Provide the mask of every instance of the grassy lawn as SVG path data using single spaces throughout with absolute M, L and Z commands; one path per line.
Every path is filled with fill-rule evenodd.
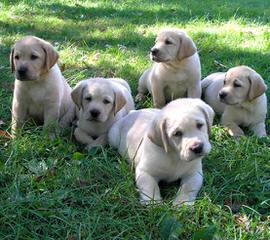
M 0 239 L 178 239 L 212 239 L 214 234 L 215 239 L 270 239 L 270 138 L 258 139 L 251 137 L 243 138 L 237 141 L 229 137 L 223 129 L 217 125 L 212 129 L 212 152 L 203 160 L 204 172 L 204 183 L 194 207 L 173 209 L 171 203 L 175 196 L 179 183 L 161 186 L 164 202 L 160 205 L 145 207 L 140 205 L 137 191 L 135 187 L 133 170 L 129 166 L 116 152 L 108 147 L 87 152 L 83 147 L 76 143 L 68 131 L 58 138 L 52 141 L 42 134 L 42 128 L 29 124 L 20 138 L 13 141 L 0 136 Z M 128 80 L 135 96 L 138 78 L 144 69 L 151 64 L 148 53 L 160 28 L 167 26 L 177 27 L 185 29 L 197 45 L 201 60 L 203 77 L 214 71 L 225 71 L 229 68 L 241 64 L 248 65 L 261 74 L 270 88 L 270 1 L 262 0 L 191 0 L 187 1 L 179 0 L 117 0 L 113 1 L 105 0 L 92 1 L 74 0 L 0 0 L 0 118 L 4 123 L 0 125 L 1 130 L 10 130 L 12 90 L 13 77 L 9 67 L 9 53 L 11 45 L 24 35 L 35 35 L 53 43 L 60 53 L 60 64 L 64 70 L 63 74 L 73 88 L 78 81 L 92 76 L 121 77 Z M 140 108 L 152 106 L 150 99 L 136 107 Z M 267 119 L 267 130 L 270 134 L 270 119 Z

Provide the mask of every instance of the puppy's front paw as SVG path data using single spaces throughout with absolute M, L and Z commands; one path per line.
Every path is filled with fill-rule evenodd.
M 145 95 L 141 94 L 143 93 L 138 93 L 135 98 L 135 102 L 139 102 L 144 100 L 145 99 Z

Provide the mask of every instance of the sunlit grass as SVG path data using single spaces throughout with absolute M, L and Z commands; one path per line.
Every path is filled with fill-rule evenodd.
M 270 239 L 269 215 L 270 209 L 269 149 L 270 143 L 269 138 L 259 139 L 249 137 L 238 140 L 231 139 L 218 124 L 212 130 L 212 151 L 204 160 L 204 184 L 194 207 L 174 209 L 171 204 L 180 183 L 162 186 L 162 193 L 165 199 L 163 204 L 146 207 L 140 205 L 134 182 L 133 169 L 113 150 L 108 147 L 88 152 L 73 139 L 69 130 L 52 142 L 40 128 L 29 124 L 18 139 L 10 140 L 0 137 L 0 239 L 174 239 L 173 234 L 181 239 L 197 239 L 204 234 L 205 239 L 212 239 L 214 234 L 221 239 Z M 1 130 L 10 130 L 12 87 L 13 77 L 9 67 L 9 51 L 14 42 L 23 36 L 32 34 L 50 41 L 56 48 L 60 54 L 59 62 L 69 83 L 73 87 L 81 80 L 92 76 L 121 77 L 128 80 L 135 96 L 139 76 L 145 68 L 151 65 L 149 50 L 153 44 L 156 33 L 164 27 L 177 27 L 185 30 L 195 40 L 201 59 L 203 77 L 212 72 L 222 71 L 239 64 L 249 65 L 262 75 L 268 85 L 270 81 L 269 55 L 270 51 L 270 2 L 262 0 L 255 1 L 249 0 L 225 1 L 221 0 L 189 1 L 132 1 L 106 1 L 54 0 L 42 1 L 26 0 L 22 1 L 0 1 L 0 119 L 5 122 L 0 126 Z M 140 108 L 153 106 L 149 97 L 145 102 L 136 106 Z M 270 120 L 267 118 L 267 128 L 269 133 Z

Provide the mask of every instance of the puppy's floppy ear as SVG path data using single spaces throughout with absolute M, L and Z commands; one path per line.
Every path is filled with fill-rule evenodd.
M 122 92 L 116 89 L 114 91 L 114 109 L 113 107 L 114 111 L 114 115 L 115 114 L 121 110 L 124 106 L 126 104 L 126 100 L 123 95 Z
M 15 71 L 14 56 L 14 45 L 11 49 L 10 56 L 10 65 L 12 73 Z
M 248 98 L 250 101 L 260 96 L 267 90 L 267 86 L 265 85 L 264 81 L 261 76 L 257 73 L 256 72 L 252 72 L 248 77 L 248 79 L 250 83 L 250 87 L 248 95 Z
M 154 119 L 150 128 L 147 135 L 150 140 L 155 144 L 163 148 L 167 154 L 169 150 L 169 141 L 166 129 L 167 129 L 167 126 L 166 119 L 163 117 L 158 116 L 158 117 Z
M 83 91 L 86 86 L 87 85 L 83 82 L 79 82 L 81 83 L 78 83 L 72 91 L 71 94 L 72 99 L 79 109 L 82 107 L 82 101 L 83 95 Z
M 42 39 L 41 44 L 43 51 L 44 49 L 45 55 L 44 69 L 47 73 L 51 67 L 56 63 L 59 57 L 58 53 L 57 52 L 54 48 L 50 43 L 43 40 Z
M 204 103 L 203 105 L 199 106 L 199 108 L 202 112 L 206 120 L 207 126 L 208 134 L 210 137 L 211 129 L 213 122 L 215 114 L 213 110 L 209 105 Z
M 182 60 L 183 59 L 192 56 L 195 52 L 196 54 L 197 49 L 194 43 L 191 38 L 183 33 L 181 33 L 179 34 L 180 40 L 180 46 L 178 52 L 178 60 Z

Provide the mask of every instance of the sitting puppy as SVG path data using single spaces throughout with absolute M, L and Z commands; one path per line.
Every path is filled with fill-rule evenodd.
M 150 57 L 155 62 L 152 67 L 146 70 L 139 79 L 138 94 L 136 97 L 136 101 L 141 101 L 148 90 L 152 94 L 154 106 L 160 108 L 164 106 L 169 102 L 174 99 L 186 97 L 191 98 L 201 98 L 201 69 L 200 62 L 196 47 L 192 39 L 183 32 L 177 29 L 162 30 L 157 36 L 155 45 L 151 50 Z
M 229 69 L 227 73 L 223 73 L 221 72 L 212 74 L 206 77 L 202 82 L 203 91 L 205 100 L 218 114 L 222 114 L 221 120 L 221 124 L 225 126 L 229 130 L 229 134 L 237 137 L 244 134 L 243 130 L 239 127 L 241 126 L 250 128 L 258 137 L 266 136 L 265 123 L 264 123 L 267 111 L 267 101 L 265 93 L 267 87 L 259 74 L 252 69 L 246 66 L 239 66 Z
M 16 77 L 12 108 L 12 130 L 13 134 L 30 118 L 40 123 L 44 123 L 44 127 L 50 124 L 58 124 L 62 127 L 67 127 L 72 122 L 75 115 L 75 106 L 71 98 L 71 89 L 62 75 L 57 63 L 58 58 L 58 54 L 51 44 L 39 38 L 32 36 L 27 36 L 16 42 L 12 49 L 10 56 L 10 60 L 12 72 L 15 72 Z
M 125 80 L 116 78 L 89 78 L 91 79 L 84 80 L 78 83 L 71 94 L 73 100 L 79 109 L 79 119 L 74 134 L 77 141 L 87 145 L 88 149 L 100 145 L 105 145 L 107 137 L 107 133 L 112 124 L 127 114 L 130 110 L 134 109 L 134 104 L 130 89 L 128 84 Z
M 158 183 L 162 180 L 169 182 L 182 178 L 180 191 L 173 205 L 186 204 L 191 204 L 195 199 L 197 194 L 201 187 L 203 178 L 201 158 L 210 151 L 209 135 L 214 116 L 214 112 L 209 106 L 199 99 L 178 99 L 171 102 L 161 110 L 157 109 L 146 109 L 133 111 L 113 125 L 109 132 L 109 142 L 113 147 L 117 148 L 120 154 L 124 156 L 127 154 L 129 159 L 135 166 L 136 183 L 140 193 L 141 201 L 147 203 L 151 200 L 160 201 L 161 197 Z

